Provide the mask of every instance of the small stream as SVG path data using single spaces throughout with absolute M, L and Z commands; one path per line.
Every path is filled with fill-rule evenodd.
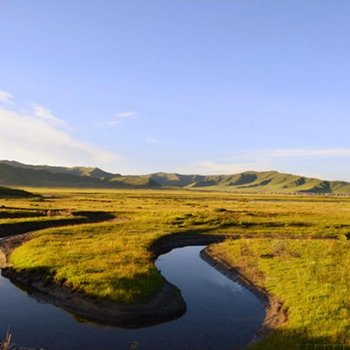
M 155 264 L 165 278 L 179 288 L 187 305 L 187 311 L 185 315 L 176 320 L 151 327 L 138 329 L 126 329 L 79 322 L 68 313 L 52 305 L 40 302 L 15 286 L 8 280 L 0 275 L 0 338 L 3 338 L 8 328 L 10 329 L 15 343 L 22 346 L 46 348 L 50 350 L 129 350 L 134 340 L 138 342 L 137 350 L 156 350 L 177 349 L 206 350 L 215 349 L 226 350 L 244 349 L 248 344 L 264 319 L 265 311 L 265 305 L 258 297 L 237 282 L 230 280 L 200 258 L 200 252 L 205 246 L 192 246 L 174 249 L 168 253 L 160 256 Z

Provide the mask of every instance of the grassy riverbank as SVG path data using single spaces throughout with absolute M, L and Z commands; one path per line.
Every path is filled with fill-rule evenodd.
M 349 260 L 345 238 L 350 232 L 350 198 L 342 197 L 306 196 L 246 195 L 181 191 L 108 191 L 100 190 L 54 191 L 46 189 L 40 193 L 49 196 L 38 201 L 30 199 L 0 199 L 0 205 L 18 210 L 33 209 L 40 211 L 47 210 L 73 211 L 82 210 L 111 212 L 115 219 L 102 223 L 47 229 L 34 234 L 33 239 L 15 250 L 10 257 L 10 262 L 18 269 L 48 273 L 57 281 L 96 298 L 107 299 L 123 303 L 134 303 L 147 301 L 162 286 L 163 280 L 155 268 L 152 256 L 148 249 L 155 240 L 170 233 L 180 234 L 184 233 L 211 234 L 221 233 L 266 238 L 255 240 L 229 241 L 216 247 L 225 258 L 236 264 L 241 255 L 234 259 L 242 244 L 248 245 L 250 263 L 263 278 L 260 283 L 283 300 L 288 308 L 288 322 L 270 339 L 278 344 L 285 344 L 300 337 L 300 341 L 345 342 L 350 321 L 347 323 L 346 305 L 349 300 L 346 295 L 348 277 L 346 270 Z M 297 238 L 324 237 L 340 238 L 340 241 L 288 240 L 278 241 L 271 238 L 280 236 Z M 263 349 L 274 349 L 268 345 Z
M 348 241 L 293 240 L 255 240 L 228 241 L 212 246 L 210 251 L 227 263 L 237 268 L 256 285 L 265 289 L 268 293 L 278 297 L 283 300 L 283 310 L 287 315 L 288 321 L 284 324 L 270 337 L 260 344 L 255 345 L 254 349 L 306 349 L 305 344 L 346 344 L 350 346 L 350 272 L 349 268 L 350 260 L 350 246 Z

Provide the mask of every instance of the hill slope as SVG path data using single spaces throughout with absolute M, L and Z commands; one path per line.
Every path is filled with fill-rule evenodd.
M 11 186 L 57 187 L 114 188 L 181 188 L 197 190 L 210 190 L 265 193 L 269 192 L 278 193 L 343 194 L 350 194 L 350 183 L 342 181 L 328 181 L 301 176 L 281 173 L 274 171 L 259 172 L 251 171 L 230 175 L 185 175 L 161 172 L 147 175 L 132 175 L 126 176 L 106 172 L 98 168 L 78 167 L 72 168 L 28 165 L 12 161 L 0 161 L 0 185 Z
M 0 186 L 0 198 L 3 197 L 32 197 L 35 195 L 31 193 L 23 190 L 14 189 L 6 187 Z
M 53 174 L 65 174 L 81 176 L 87 176 L 92 178 L 105 179 L 109 179 L 118 175 L 119 174 L 114 174 L 106 172 L 98 168 L 90 167 L 71 167 L 73 168 L 55 166 L 39 165 L 31 165 L 20 163 L 21 162 L 2 160 L 4 161 L 0 161 L 0 164 L 3 164 L 22 169 L 39 170 L 44 170 Z
M 4 161 L 0 161 L 0 185 L 11 186 L 46 187 L 100 188 L 155 188 L 161 186 L 152 180 L 149 176 L 122 176 L 119 174 L 111 174 L 97 168 L 77 167 L 71 168 L 42 166 L 28 165 L 16 162 Z
M 276 171 L 259 172 L 251 171 L 230 175 L 214 175 L 210 176 L 173 174 L 159 173 L 150 175 L 151 179 L 159 183 L 164 187 L 178 187 L 190 189 L 205 190 L 237 191 L 242 192 L 261 192 L 291 193 L 311 193 L 350 194 L 350 183 L 339 181 L 327 181 L 318 179 L 295 175 L 280 173 Z

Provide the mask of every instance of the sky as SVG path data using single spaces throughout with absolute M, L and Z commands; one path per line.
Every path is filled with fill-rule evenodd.
M 0 0 L 0 159 L 16 160 L 25 163 L 70 166 L 96 166 L 115 173 L 142 174 L 160 171 L 203 174 L 227 174 L 250 170 L 273 170 L 328 179 L 350 180 L 350 1 L 346 0 L 118 0 Z

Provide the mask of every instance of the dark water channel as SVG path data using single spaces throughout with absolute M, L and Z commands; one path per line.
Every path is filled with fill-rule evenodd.
M 133 340 L 138 342 L 137 350 L 194 349 L 198 350 L 213 349 L 244 349 L 253 337 L 264 317 L 264 304 L 250 291 L 223 275 L 201 259 L 199 253 L 204 247 L 195 246 L 175 249 L 157 259 L 156 264 L 166 278 L 180 289 L 187 305 L 187 311 L 184 316 L 174 321 L 151 327 L 134 330 L 124 329 L 81 323 L 76 320 L 69 314 L 49 304 L 41 303 L 16 287 L 4 278 L 0 276 L 0 337 L 4 336 L 9 326 L 16 344 L 31 347 L 42 347 L 53 350 L 129 350 Z

